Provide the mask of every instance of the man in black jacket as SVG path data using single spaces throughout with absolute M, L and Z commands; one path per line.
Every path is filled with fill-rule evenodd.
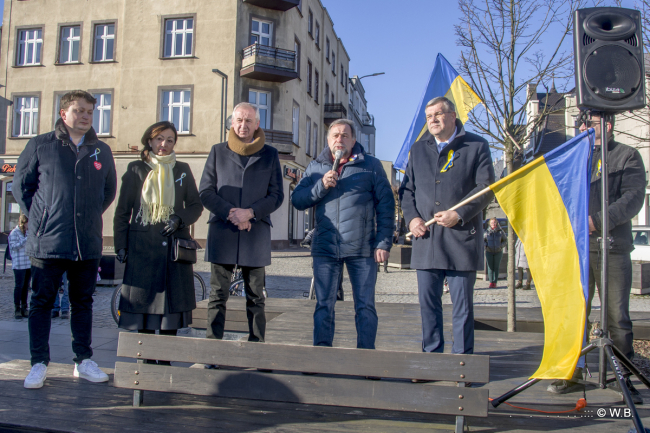
M 264 294 L 265 266 L 271 264 L 271 214 L 281 206 L 284 198 L 282 176 L 278 153 L 274 147 L 265 144 L 264 131 L 259 127 L 260 121 L 258 108 L 248 103 L 240 103 L 233 109 L 232 124 L 227 141 L 213 146 L 206 162 L 199 188 L 201 202 L 210 213 L 206 256 L 205 260 L 211 262 L 211 291 L 208 306 L 207 338 L 223 338 L 226 315 L 226 308 L 233 269 L 236 264 L 241 268 L 246 290 L 249 331 L 249 341 L 264 342 L 266 320 L 264 310 L 265 302 Z
M 612 240 L 608 258 L 608 331 L 614 344 L 630 361 L 634 356 L 632 324 L 629 313 L 629 303 L 632 281 L 632 267 L 630 253 L 634 249 L 632 234 L 632 218 L 637 215 L 644 203 L 646 183 L 645 167 L 638 151 L 631 147 L 617 142 L 613 139 L 614 117 L 607 121 L 608 155 L 607 159 L 608 169 L 609 236 Z M 591 119 L 581 123 L 580 132 L 593 126 L 595 134 L 595 148 L 592 158 L 591 181 L 589 203 L 589 226 L 590 238 L 589 295 L 586 318 L 589 316 L 596 285 L 601 286 L 601 262 L 600 247 L 598 239 L 602 237 L 602 201 L 601 132 L 599 115 L 591 115 Z M 565 393 L 584 389 L 576 380 L 583 379 L 584 357 L 581 357 L 571 380 L 558 380 L 549 385 L 548 391 L 554 393 Z M 644 401 L 627 377 L 626 382 L 635 404 L 640 404 Z M 616 380 L 609 386 L 622 396 Z M 631 375 L 622 364 L 625 376 Z
M 13 193 L 23 212 L 29 215 L 30 227 L 26 251 L 32 262 L 33 291 L 28 319 L 32 368 L 24 383 L 25 388 L 39 388 L 43 386 L 50 358 L 49 343 L 51 312 L 63 273 L 67 271 L 69 282 L 69 295 L 72 312 L 71 318 L 72 346 L 75 356 L 74 376 L 97 382 L 106 382 L 108 378 L 91 359 L 92 305 L 98 267 L 102 254 L 102 214 L 114 200 L 116 193 L 116 171 L 110 147 L 98 139 L 92 125 L 95 98 L 85 91 L 72 91 L 61 98 L 59 118 L 54 131 L 30 139 L 19 158 L 14 178 Z
M 483 269 L 483 227 L 482 212 L 494 196 L 489 192 L 454 211 L 447 210 L 493 183 L 495 176 L 487 140 L 465 131 L 461 122 L 456 119 L 455 105 L 445 97 L 438 97 L 430 101 L 425 108 L 428 132 L 412 146 L 404 178 L 399 191 L 405 220 L 414 236 L 411 268 L 417 269 L 419 299 L 421 307 L 424 352 L 444 352 L 442 304 L 443 281 L 447 279 L 453 306 L 453 330 L 454 340 L 451 353 L 473 353 L 474 345 L 473 290 L 476 278 L 476 271 Z M 427 228 L 424 222 L 433 218 L 436 223 Z

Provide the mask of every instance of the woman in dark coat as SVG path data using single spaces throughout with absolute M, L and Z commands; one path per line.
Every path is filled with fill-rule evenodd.
M 131 162 L 122 178 L 122 183 L 114 219 L 114 241 L 118 260 L 126 263 L 119 307 L 120 314 L 119 327 L 145 333 L 155 333 L 155 329 L 165 335 L 176 335 L 177 329 L 188 326 L 191 321 L 192 310 L 196 307 L 192 265 L 173 261 L 171 253 L 174 238 L 191 239 L 189 228 L 200 217 L 203 207 L 200 200 L 195 181 L 188 164 L 177 161 L 173 150 L 177 137 L 176 129 L 171 122 L 159 122 L 147 128 L 141 140 L 144 146 L 140 161 Z
M 503 250 L 507 245 L 507 238 L 496 218 L 489 219 L 489 226 L 484 235 L 485 251 L 488 270 L 488 278 L 490 282 L 489 288 L 496 288 L 499 272 L 500 265 L 503 255 Z

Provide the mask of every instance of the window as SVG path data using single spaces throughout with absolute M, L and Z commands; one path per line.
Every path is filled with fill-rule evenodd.
M 314 99 L 317 104 L 319 103 L 319 74 L 317 70 L 315 70 L 314 79 Z
M 320 26 L 318 22 L 316 20 L 315 29 L 315 33 L 314 37 L 315 39 L 315 43 L 318 49 L 320 46 Z
M 333 91 L 331 94 L 331 98 L 330 102 L 333 103 L 335 103 L 335 97 Z
M 79 63 L 79 56 L 81 37 L 81 25 L 76 25 L 74 26 L 69 26 L 61 27 L 60 34 L 59 57 L 58 63 L 62 64 L 69 63 Z
M 293 104 L 292 121 L 292 133 L 293 135 L 292 140 L 294 144 L 299 145 L 299 127 L 300 111 L 300 107 L 294 100 Z
M 13 129 L 12 134 L 13 137 L 29 137 L 36 136 L 38 132 L 39 97 L 35 95 L 26 95 L 22 96 L 14 97 Z
M 171 121 L 175 126 L 179 134 L 189 134 L 191 122 L 191 89 L 170 89 L 162 91 L 161 116 L 160 121 Z
M 326 51 L 325 56 L 326 54 L 326 59 L 329 63 L 330 59 L 330 41 L 328 37 L 326 37 L 326 45 L 325 49 Z
M 348 90 L 348 84 L 349 80 L 348 79 L 348 74 L 346 70 L 345 74 L 344 87 L 347 94 Z
M 98 99 L 93 112 L 93 128 L 98 136 L 109 136 L 111 131 L 111 123 L 112 101 L 112 93 L 104 92 L 100 93 L 93 93 L 93 97 Z
M 164 26 L 165 31 L 164 36 L 164 49 L 163 58 L 186 57 L 190 57 L 193 55 L 194 25 L 194 18 L 183 18 L 175 19 L 164 19 Z
M 326 81 L 325 86 L 324 99 L 324 103 L 327 104 L 328 104 L 329 90 L 329 85 Z
M 336 56 L 333 50 L 332 52 L 332 73 L 335 77 L 336 73 L 336 66 L 335 68 L 336 62 Z
M 308 34 L 313 37 L 313 14 L 311 10 L 312 9 L 309 9 L 308 16 Z
M 300 41 L 296 38 L 294 42 L 294 50 L 296 54 L 295 67 L 295 72 L 298 74 L 298 78 L 300 78 L 300 60 L 301 46 Z
M 43 40 L 42 37 L 42 29 L 37 29 L 19 30 L 18 35 L 18 44 L 16 52 L 16 65 L 20 66 L 41 65 L 41 56 Z
M 271 46 L 272 42 L 272 22 L 263 21 L 256 19 L 252 19 L 251 29 L 250 44 L 252 45 L 257 43 L 258 44 L 267 46 Z
M 308 73 L 307 82 L 307 92 L 311 97 L 312 93 L 312 64 L 310 60 L 308 60 L 308 68 L 307 75 Z
M 306 145 L 305 152 L 307 155 L 311 155 L 311 120 L 309 116 L 307 116 L 306 119 Z
M 97 62 L 114 61 L 115 28 L 115 23 L 107 23 L 105 24 L 96 24 L 94 33 L 93 61 Z
M 344 71 L 343 66 L 341 63 L 340 72 L 340 83 L 343 87 L 344 83 Z
M 54 100 L 52 129 L 54 129 L 54 127 L 56 123 L 60 117 L 60 103 L 62 96 L 68 91 L 57 91 L 59 92 L 54 92 Z
M 271 93 L 262 91 L 254 90 L 249 90 L 249 100 L 248 102 L 254 105 L 258 108 L 260 115 L 260 128 L 265 129 L 271 129 Z
M 318 139 L 317 141 L 318 135 L 318 126 L 315 122 L 313 125 L 313 144 L 312 142 L 314 153 L 314 157 L 318 155 Z

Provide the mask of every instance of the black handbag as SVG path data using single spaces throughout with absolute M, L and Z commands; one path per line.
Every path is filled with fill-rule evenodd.
M 196 241 L 192 239 L 186 239 L 174 238 L 172 245 L 172 261 L 181 263 L 190 264 L 195 264 L 197 261 L 197 251 L 200 247 L 200 244 Z

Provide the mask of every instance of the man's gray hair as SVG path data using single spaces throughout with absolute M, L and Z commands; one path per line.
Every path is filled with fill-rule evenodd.
M 233 110 L 233 114 L 239 109 L 243 108 L 250 109 L 254 110 L 255 114 L 256 121 L 260 121 L 260 115 L 258 107 L 250 103 L 246 102 L 241 102 L 235 106 Z
M 444 96 L 440 96 L 432 99 L 426 104 L 425 109 L 431 106 L 438 105 L 436 104 L 442 103 L 446 112 L 456 112 L 455 104 L 450 100 Z
M 353 121 L 348 119 L 337 119 L 331 123 L 328 129 L 328 138 L 330 134 L 330 132 L 334 126 L 341 125 L 346 125 L 350 127 L 351 135 L 352 138 L 356 140 L 356 133 L 355 126 Z

